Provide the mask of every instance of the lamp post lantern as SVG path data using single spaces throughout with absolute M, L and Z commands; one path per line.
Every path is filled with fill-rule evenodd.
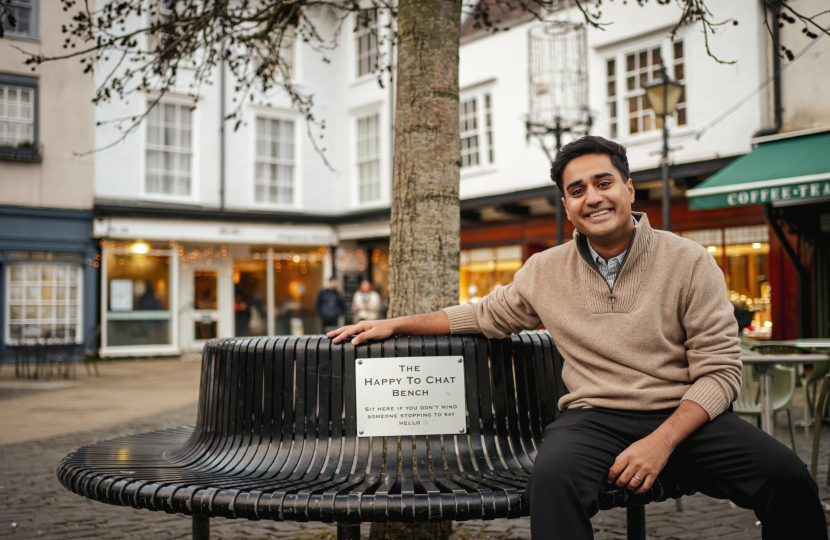
M 668 157 L 669 147 L 668 143 L 669 137 L 667 118 L 675 112 L 683 93 L 684 85 L 670 79 L 663 64 L 661 66 L 658 77 L 650 83 L 644 86 L 646 97 L 655 114 L 662 118 L 663 138 L 662 158 L 661 162 L 663 189 L 662 211 L 663 215 L 663 230 L 671 231 L 671 210 Z

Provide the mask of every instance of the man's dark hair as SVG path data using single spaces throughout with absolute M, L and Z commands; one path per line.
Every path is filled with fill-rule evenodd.
M 564 146 L 558 153 L 551 166 L 551 179 L 555 182 L 563 196 L 565 196 L 563 173 L 569 162 L 578 157 L 591 154 L 604 154 L 610 157 L 611 162 L 621 175 L 623 182 L 627 182 L 629 178 L 629 166 L 626 154 L 626 148 L 618 143 L 596 136 L 586 135 Z

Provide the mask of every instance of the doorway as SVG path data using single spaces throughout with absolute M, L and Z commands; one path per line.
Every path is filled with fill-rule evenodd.
M 234 287 L 234 324 L 236 337 L 262 336 L 267 333 L 267 311 L 266 302 L 267 294 L 266 261 L 256 260 L 252 261 L 234 261 L 233 275 Z

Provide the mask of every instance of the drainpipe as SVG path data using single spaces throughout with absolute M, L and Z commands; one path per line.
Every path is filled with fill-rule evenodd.
M 225 117 L 226 115 L 225 105 L 226 97 L 226 90 L 225 71 L 226 67 L 225 56 L 225 49 L 223 48 L 220 63 L 220 190 L 219 194 L 220 200 L 220 210 L 225 211 L 225 195 L 226 173 L 225 169 L 226 147 Z
M 774 17 L 778 14 L 778 9 L 774 4 L 773 0 L 764 0 L 764 9 L 768 8 L 774 18 L 772 26 L 772 30 L 773 72 L 775 75 L 773 82 L 774 114 L 774 125 L 771 127 L 763 128 L 753 134 L 753 138 L 773 135 L 778 133 L 782 126 L 781 84 L 779 71 L 781 66 L 780 51 L 780 33 L 778 19 Z

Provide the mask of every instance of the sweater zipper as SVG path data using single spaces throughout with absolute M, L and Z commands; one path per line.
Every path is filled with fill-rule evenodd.
M 596 268 L 595 263 L 593 263 L 579 250 L 578 250 L 582 256 L 593 270 L 599 275 L 609 288 L 609 293 L 607 297 L 611 304 L 612 312 L 615 312 L 614 305 L 617 298 L 614 294 L 613 288 L 607 281 L 600 271 Z M 616 285 L 622 273 L 623 268 L 628 259 L 628 256 L 636 234 L 636 228 L 634 228 L 632 232 L 632 236 L 626 251 L 626 255 L 621 265 L 614 283 Z

